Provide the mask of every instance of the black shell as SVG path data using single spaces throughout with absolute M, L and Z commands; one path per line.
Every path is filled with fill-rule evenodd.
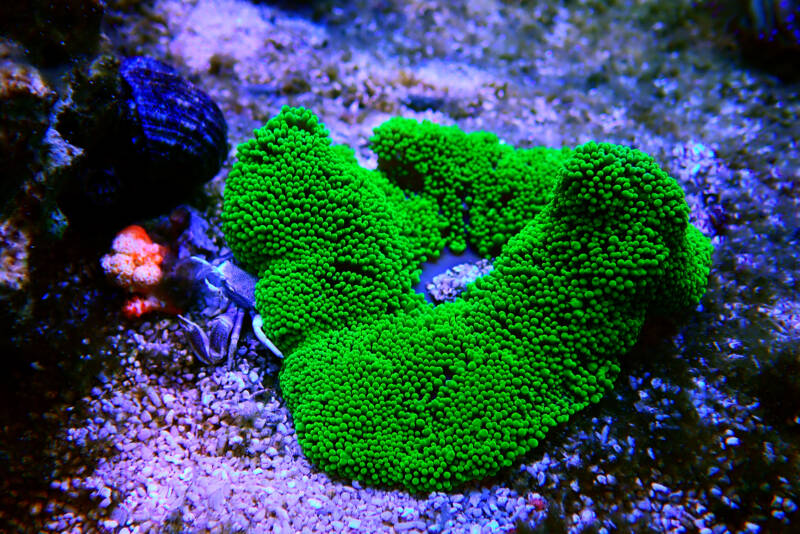
M 186 181 L 187 185 L 202 183 L 215 176 L 228 154 L 227 127 L 223 114 L 212 99 L 168 65 L 149 57 L 133 57 L 122 60 L 120 67 L 120 75 L 129 92 L 127 100 L 131 123 L 136 126 L 131 136 L 131 141 L 137 153 L 150 161 L 153 166 L 158 168 L 159 174 L 178 173 L 169 180 Z
M 145 218 L 162 214 L 189 199 L 198 187 L 216 175 L 228 154 L 227 126 L 221 111 L 211 98 L 169 66 L 149 57 L 135 57 L 119 60 L 110 56 L 101 56 L 90 63 L 76 67 L 70 75 L 67 95 L 59 112 L 56 128 L 70 143 L 83 149 L 84 155 L 66 173 L 59 188 L 58 203 L 70 223 L 91 228 L 115 228 Z

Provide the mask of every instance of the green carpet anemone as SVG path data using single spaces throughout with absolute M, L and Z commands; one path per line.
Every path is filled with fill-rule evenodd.
M 465 133 L 458 128 L 394 117 L 376 129 L 370 143 L 379 160 L 376 171 L 359 166 L 351 149 L 331 143 L 328 130 L 307 109 L 285 107 L 241 146 L 225 187 L 223 222 L 225 237 L 238 262 L 260 278 L 256 290 L 257 307 L 264 319 L 264 332 L 287 354 L 279 381 L 303 451 L 312 462 L 324 470 L 372 484 L 399 485 L 411 491 L 449 490 L 464 482 L 494 474 L 537 446 L 547 432 L 612 389 L 621 358 L 635 344 L 647 313 L 669 314 L 696 306 L 706 288 L 711 260 L 711 242 L 689 223 L 689 209 L 680 186 L 646 154 L 624 146 L 590 142 L 572 149 L 514 149 L 487 132 Z M 494 270 L 471 285 L 456 301 L 433 306 L 413 290 L 423 263 L 437 257 L 447 245 L 456 253 L 470 246 L 483 255 L 496 256 Z

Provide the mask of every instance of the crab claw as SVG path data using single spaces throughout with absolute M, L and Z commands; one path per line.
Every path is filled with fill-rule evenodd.
M 181 321 L 182 325 L 181 325 L 185 332 L 187 341 L 195 354 L 205 363 L 209 363 L 206 358 L 209 353 L 209 339 L 205 332 L 195 323 L 182 315 L 177 315 L 178 319 Z
M 191 280 L 203 280 L 206 286 L 213 291 L 218 291 L 224 282 L 224 279 L 218 267 L 209 262 L 201 256 L 194 255 L 187 258 L 181 259 L 176 266 L 176 269 L 182 269 Z
M 254 314 L 252 322 L 252 328 L 255 335 L 258 340 L 278 357 L 282 359 L 285 357 L 280 350 L 268 339 L 263 331 L 263 318 L 258 314 Z
M 197 357 L 206 364 L 215 364 L 222 360 L 223 356 L 226 354 L 227 344 L 230 334 L 232 326 L 228 320 L 224 317 L 217 318 L 212 324 L 210 337 L 199 325 L 181 315 L 177 315 L 181 321 L 189 344 Z

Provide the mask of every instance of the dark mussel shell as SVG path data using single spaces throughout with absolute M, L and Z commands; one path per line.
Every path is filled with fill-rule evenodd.
M 130 140 L 137 153 L 157 166 L 162 173 L 179 173 L 169 178 L 174 181 L 186 181 L 188 185 L 206 182 L 218 172 L 227 155 L 227 126 L 221 111 L 211 98 L 166 64 L 149 57 L 134 57 L 121 61 L 120 75 L 129 92 L 127 102 L 130 119 L 135 126 Z
M 96 228 L 99 220 L 114 227 L 140 219 L 161 214 L 186 201 L 197 188 L 217 174 L 228 154 L 227 127 L 223 114 L 211 98 L 169 66 L 150 57 L 134 57 L 118 60 L 106 55 L 72 73 L 69 99 L 59 114 L 57 129 L 69 142 L 82 148 L 85 153 L 59 197 L 59 205 L 72 223 L 82 226 L 86 223 Z

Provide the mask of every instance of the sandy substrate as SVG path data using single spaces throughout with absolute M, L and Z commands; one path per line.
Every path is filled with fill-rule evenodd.
M 799 91 L 742 64 L 731 55 L 719 23 L 706 21 L 680 1 L 671 10 L 656 1 L 543 3 L 471 2 L 350 2 L 330 8 L 316 21 L 308 10 L 293 12 L 240 0 L 156 0 L 151 8 L 126 14 L 111 39 L 120 52 L 152 55 L 176 65 L 219 102 L 229 124 L 232 149 L 285 104 L 309 106 L 330 129 L 334 141 L 352 146 L 365 166 L 375 165 L 367 144 L 371 129 L 394 114 L 492 131 L 514 146 L 573 146 L 591 139 L 629 144 L 653 155 L 685 188 L 695 224 L 711 236 L 716 250 L 709 292 L 674 339 L 665 339 L 669 324 L 652 324 L 625 360 L 614 393 L 556 430 L 520 466 L 450 494 L 417 495 L 330 478 L 305 461 L 276 383 L 279 362 L 245 332 L 234 366 L 203 366 L 193 359 L 175 317 L 159 316 L 135 324 L 118 313 L 123 298 L 98 277 L 96 257 L 67 259 L 40 304 L 51 308 L 26 339 L 57 330 L 70 349 L 50 349 L 28 342 L 30 375 L 55 374 L 50 390 L 23 397 L 34 416 L 13 433 L 38 435 L 37 450 L 14 456 L 4 492 L 17 511 L 0 517 L 14 530 L 68 532 L 470 532 L 510 532 L 538 526 L 548 532 L 791 532 L 800 493 L 799 412 L 791 401 L 800 391 L 798 278 L 800 152 L 798 148 Z M 203 217 L 217 227 L 227 166 L 205 189 Z M 28 492 L 23 472 L 42 456 L 43 489 Z M 97 335 L 82 332 L 97 316 L 104 309 Z M 32 404 L 34 396 L 55 400 L 40 409 Z M 189 312 L 204 321 L 199 301 Z

